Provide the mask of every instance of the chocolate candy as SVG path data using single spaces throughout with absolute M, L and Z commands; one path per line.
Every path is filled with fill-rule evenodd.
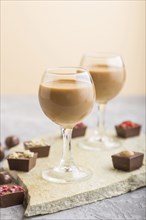
M 2 161 L 3 160 L 5 156 L 4 152 L 1 148 L 0 146 L 0 161 Z
M 79 123 L 73 128 L 72 137 L 73 138 L 80 137 L 84 136 L 86 132 L 87 126 L 85 126 L 82 122 L 80 123 Z
M 8 158 L 7 158 L 10 170 L 14 170 L 27 172 L 29 171 L 36 165 L 37 153 L 34 153 L 29 151 L 25 151 L 23 152 L 15 152 L 8 156 Z
M 126 121 L 116 126 L 115 127 L 117 134 L 119 137 L 126 138 L 137 136 L 140 134 L 141 126 L 139 124 L 131 122 L 132 121 Z
M 129 172 L 137 169 L 141 167 L 142 166 L 144 154 L 142 153 L 130 151 L 124 151 L 117 154 L 113 155 L 112 154 L 112 159 L 114 168 L 117 169 L 125 171 L 129 171 Z
M 4 185 L 0 186 L 0 207 L 2 207 L 3 208 L 12 206 L 22 204 L 24 200 L 24 194 L 25 190 L 20 186 L 16 185 L 11 185 L 12 184 L 8 185 Z
M 26 150 L 30 150 L 31 152 L 38 153 L 38 157 L 40 158 L 41 157 L 48 157 L 50 149 L 50 146 L 46 144 L 44 140 L 42 139 L 38 141 L 35 141 L 31 140 L 33 141 L 28 141 L 24 142 L 24 145 Z
M 20 142 L 18 137 L 16 136 L 10 136 L 6 138 L 5 143 L 8 148 L 11 148 L 19 144 L 19 142 Z
M 9 173 L 5 171 L 1 171 L 0 174 L 0 185 L 5 184 L 11 183 L 12 182 L 12 178 Z

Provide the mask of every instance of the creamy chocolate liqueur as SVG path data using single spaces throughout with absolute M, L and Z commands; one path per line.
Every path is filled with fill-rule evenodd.
M 101 103 L 105 103 L 109 100 L 111 99 L 118 94 L 122 87 L 125 79 L 124 69 L 122 68 L 115 67 L 111 67 L 106 65 L 95 65 L 97 66 L 92 66 L 89 71 L 90 71 L 90 73 L 94 82 L 96 93 L 96 98 L 97 102 Z
M 94 91 L 92 85 L 91 85 L 87 82 L 72 80 L 67 79 L 69 80 L 61 80 L 51 81 L 46 83 L 42 83 L 40 86 L 39 93 L 39 101 L 44 113 L 53 121 L 58 124 L 64 127 L 70 127 L 74 126 L 77 122 L 81 121 L 91 110 L 93 106 L 94 102 Z

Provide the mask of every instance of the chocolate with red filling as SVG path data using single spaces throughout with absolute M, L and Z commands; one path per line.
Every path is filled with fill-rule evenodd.
M 16 185 L 9 184 L 11 185 L 4 185 L 0 186 L 0 207 L 2 207 L 3 208 L 12 206 L 22 204 L 24 200 L 24 194 L 25 190 L 20 186 Z
M 139 124 L 129 121 L 124 121 L 124 122 L 116 126 L 115 126 L 117 134 L 119 137 L 125 138 L 137 136 L 140 134 L 141 126 Z
M 81 122 L 82 123 L 78 123 L 73 129 L 72 136 L 72 138 L 80 137 L 84 136 L 86 132 L 87 126 L 83 125 L 85 124 Z

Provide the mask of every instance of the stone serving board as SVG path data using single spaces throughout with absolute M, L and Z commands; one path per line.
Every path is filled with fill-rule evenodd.
M 73 139 L 72 144 L 73 153 L 76 164 L 89 168 L 93 173 L 92 177 L 89 180 L 82 182 L 70 184 L 61 184 L 49 183 L 41 178 L 41 172 L 51 166 L 57 165 L 61 157 L 62 151 L 62 139 L 57 135 L 52 136 L 46 138 L 51 144 L 51 150 L 49 158 L 41 158 L 37 159 L 37 163 L 35 167 L 27 173 L 23 172 L 11 172 L 17 179 L 20 184 L 27 188 L 28 192 L 27 204 L 25 212 L 25 216 L 30 216 L 41 215 L 49 213 L 52 213 L 71 208 L 105 199 L 120 195 L 137 189 L 146 185 L 145 178 L 145 161 L 141 168 L 132 172 L 126 172 L 115 170 L 113 167 L 111 157 L 112 154 L 117 153 L 123 150 L 129 150 L 141 152 L 145 152 L 145 136 L 143 133 L 141 136 L 132 138 L 124 139 L 119 139 L 121 142 L 121 146 L 110 150 L 102 151 L 87 151 L 79 148 L 78 144 L 83 138 L 79 138 Z M 20 145 L 12 149 L 12 151 L 23 150 L 23 144 Z M 7 161 L 5 161 L 4 168 L 8 169 Z

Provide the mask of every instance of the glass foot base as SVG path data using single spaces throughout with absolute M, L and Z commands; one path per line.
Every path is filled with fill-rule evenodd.
M 104 137 L 93 136 L 87 139 L 82 140 L 79 144 L 79 148 L 80 147 L 87 150 L 92 150 L 90 151 L 94 150 L 99 151 L 115 148 L 120 146 L 120 141 L 115 137 L 104 136 Z
M 60 183 L 70 183 L 75 182 L 82 181 L 86 180 L 91 177 L 92 174 L 91 171 L 87 170 L 85 170 L 82 168 L 77 168 L 76 166 L 72 166 L 69 168 L 62 167 L 64 168 L 58 167 L 51 168 L 42 172 L 42 177 L 49 182 Z

